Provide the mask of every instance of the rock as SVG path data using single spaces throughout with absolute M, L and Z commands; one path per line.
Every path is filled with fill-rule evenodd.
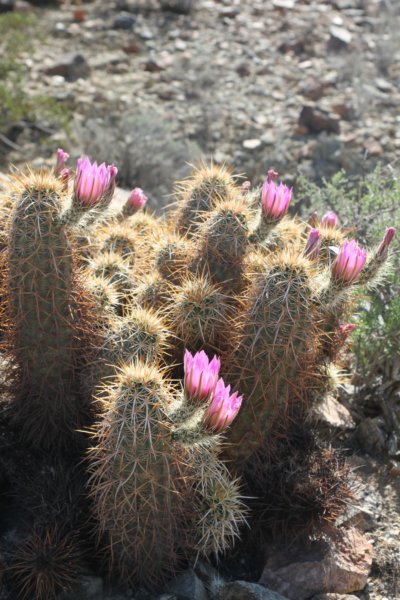
M 177 40 L 176 38 L 174 45 L 176 50 L 183 51 L 185 51 L 187 48 L 187 43 L 182 39 L 178 38 Z
M 251 68 L 249 64 L 245 62 L 241 63 L 235 69 L 239 76 L 243 78 L 251 75 Z
M 363 589 L 366 584 L 372 563 L 372 546 L 357 529 L 352 528 L 348 530 L 341 529 L 335 540 L 320 540 L 312 542 L 307 546 L 303 546 L 299 543 L 291 547 L 280 550 L 275 550 L 270 554 L 260 580 L 261 583 L 286 596 L 291 600 L 303 600 L 321 592 L 345 594 Z
M 192 12 L 194 5 L 194 0 L 162 0 L 161 4 L 162 10 L 167 10 L 173 12 L 177 14 L 188 15 Z
M 86 13 L 84 10 L 80 9 L 76 9 L 73 13 L 73 18 L 75 22 L 80 23 L 84 22 L 86 18 Z
M 166 67 L 159 61 L 155 59 L 149 59 L 145 64 L 144 69 L 149 72 L 154 73 L 160 72 L 164 70 L 165 70 Z
M 15 7 L 15 0 L 0 0 L 0 14 L 12 11 Z
M 361 422 L 356 431 L 356 436 L 359 443 L 363 450 L 372 456 L 375 456 L 385 451 L 387 436 L 384 430 L 385 423 L 381 417 L 370 418 L 368 417 Z
M 295 38 L 286 40 L 278 46 L 278 51 L 285 54 L 292 51 L 295 55 L 299 55 L 305 52 L 306 47 L 305 46 L 305 40 L 302 38 Z
M 365 497 L 358 500 L 357 505 L 350 505 L 344 514 L 337 520 L 336 524 L 341 526 L 344 525 L 347 527 L 354 527 L 364 532 L 373 530 L 377 527 L 379 514 L 382 509 L 382 502 L 376 493 L 369 491 Z
M 193 569 L 189 569 L 168 582 L 166 586 L 166 591 L 174 594 L 177 600 L 208 600 L 208 596 L 205 588 L 201 580 L 197 576 Z
M 136 18 L 131 14 L 127 12 L 121 12 L 115 17 L 113 21 L 113 25 L 112 25 L 114 29 L 129 30 L 133 28 L 136 22 Z
M 381 91 L 381 92 L 388 93 L 393 92 L 393 88 L 392 84 L 388 81 L 382 78 L 377 78 L 376 77 L 375 82 L 377 89 Z
M 84 79 L 90 75 L 90 68 L 84 56 L 78 53 L 70 53 L 55 60 L 53 64 L 45 69 L 45 73 L 52 76 L 62 76 L 67 81 L 71 82 L 81 78 Z
M 313 597 L 312 600 L 360 600 L 357 596 L 345 594 L 338 594 L 332 593 L 334 594 L 327 593 L 329 594 L 317 594 L 319 595 Z
M 252 139 L 248 139 L 243 141 L 242 144 L 244 148 L 251 150 L 257 149 L 258 148 L 262 145 L 262 141 L 260 139 L 256 138 Z
M 296 0 L 273 0 L 273 7 L 281 10 L 289 10 L 294 8 Z
M 369 156 L 381 156 L 385 153 L 382 146 L 377 140 L 371 139 L 364 142 L 364 146 Z
M 314 414 L 316 416 L 317 420 L 330 427 L 344 430 L 356 428 L 356 424 L 353 419 L 348 409 L 342 404 L 332 395 L 327 395 L 320 404 L 315 407 Z
M 330 35 L 328 46 L 330 50 L 336 50 L 334 51 L 345 49 L 349 46 L 352 40 L 352 34 L 346 29 L 332 24 L 329 31 Z
M 236 581 L 225 584 L 219 592 L 219 600 L 288 600 L 280 594 L 261 585 L 243 581 Z
M 71 591 L 62 592 L 58 598 L 58 600 L 103 600 L 103 582 L 100 577 L 90 576 L 81 576 L 74 585 Z
M 353 120 L 356 116 L 356 112 L 354 108 L 350 103 L 342 102 L 340 103 L 334 104 L 332 107 L 332 111 L 338 115 L 343 119 L 349 121 Z
M 320 133 L 324 131 L 332 133 L 340 133 L 340 122 L 339 117 L 328 112 L 318 107 L 307 106 L 303 106 L 299 118 L 299 125 L 304 127 L 312 133 Z
M 199 559 L 194 566 L 194 570 L 197 576 L 202 582 L 207 590 L 211 598 L 219 598 L 220 591 L 225 584 L 225 581 L 219 573 L 213 566 L 206 562 Z
M 138 54 L 140 53 L 142 49 L 140 44 L 134 41 L 133 41 L 122 47 L 123 51 L 127 54 Z

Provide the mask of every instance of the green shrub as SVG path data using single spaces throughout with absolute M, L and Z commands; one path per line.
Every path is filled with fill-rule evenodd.
M 400 179 L 390 166 L 384 167 L 380 165 L 371 173 L 356 181 L 347 177 L 342 170 L 320 187 L 300 176 L 296 183 L 296 195 L 304 217 L 316 210 L 321 217 L 326 210 L 334 210 L 338 215 L 343 226 L 349 228 L 349 236 L 355 235 L 364 244 L 379 243 L 385 228 L 400 223 Z M 399 231 L 393 242 L 394 253 L 390 272 L 384 287 L 377 287 L 368 303 L 360 299 L 360 311 L 356 329 L 353 335 L 357 369 L 362 381 L 367 384 L 377 377 L 384 376 L 386 381 L 395 379 L 400 353 L 400 236 Z

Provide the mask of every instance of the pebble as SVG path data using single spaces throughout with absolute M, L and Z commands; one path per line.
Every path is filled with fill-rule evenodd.
M 250 150 L 254 150 L 258 148 L 262 145 L 262 140 L 258 139 L 259 138 L 255 138 L 253 139 L 247 139 L 242 142 L 243 147 Z
M 116 29 L 127 30 L 131 30 L 135 26 L 136 22 L 136 18 L 131 14 L 126 12 L 122 12 L 116 16 L 113 21 L 113 27 Z

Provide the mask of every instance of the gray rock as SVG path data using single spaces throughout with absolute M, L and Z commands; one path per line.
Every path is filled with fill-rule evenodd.
M 352 40 L 352 35 L 347 29 L 333 25 L 330 29 L 329 49 L 334 50 L 341 50 L 347 48 L 350 44 Z
M 242 581 L 234 581 L 226 584 L 221 590 L 219 596 L 219 600 L 287 600 L 287 598 L 278 593 L 258 584 Z
M 0 14 L 3 13 L 5 13 L 14 10 L 15 2 L 15 0 L 0 0 Z
M 174 594 L 178 600 L 208 600 L 208 596 L 205 588 L 201 580 L 197 576 L 193 569 L 189 569 L 168 582 L 166 586 L 166 591 Z
M 136 22 L 136 18 L 132 15 L 126 12 L 122 12 L 116 16 L 113 21 L 113 28 L 117 29 L 128 30 L 132 29 L 134 26 Z
M 378 521 L 383 509 L 383 504 L 382 497 L 377 493 L 367 488 L 363 488 L 363 493 L 358 496 L 357 500 L 357 504 L 349 506 L 344 515 L 339 518 L 336 524 L 341 526 L 344 525 L 347 527 L 355 527 L 363 532 L 372 530 L 376 528 L 378 524 Z
M 378 455 L 384 452 L 386 448 L 387 435 L 384 430 L 385 423 L 381 417 L 370 418 L 368 417 L 361 422 L 356 431 L 356 437 L 363 450 L 372 456 Z
M 90 74 L 90 68 L 84 56 L 78 53 L 71 53 L 65 55 L 54 61 L 54 63 L 45 69 L 45 73 L 52 76 L 62 76 L 67 81 L 71 82 L 81 78 L 87 78 Z
M 57 598 L 57 600 L 103 600 L 103 582 L 100 577 L 90 576 L 81 576 L 70 592 L 62 592 Z

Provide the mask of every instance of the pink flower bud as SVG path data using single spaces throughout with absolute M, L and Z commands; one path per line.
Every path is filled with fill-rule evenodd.
M 394 227 L 391 227 L 386 230 L 384 237 L 377 250 L 377 256 L 384 259 L 387 257 L 389 247 L 395 235 L 395 231 L 396 231 Z
M 112 165 L 107 167 L 104 162 L 99 167 L 95 161 L 92 165 L 87 157 L 80 157 L 77 162 L 77 168 L 74 183 L 73 203 L 82 208 L 89 208 L 99 204 L 105 196 L 110 202 L 115 186 L 115 178 L 118 171 L 116 167 Z
M 67 168 L 65 168 L 60 172 L 59 177 L 61 179 L 63 186 L 63 190 L 66 191 L 68 190 L 68 183 L 71 176 L 71 170 Z
M 216 384 L 211 403 L 204 415 L 204 423 L 207 428 L 213 431 L 221 431 L 232 423 L 238 412 L 242 404 L 243 396 L 239 396 L 237 391 L 230 395 L 231 385 L 226 386 L 222 378 L 220 378 Z
M 281 182 L 278 187 L 274 181 L 268 179 L 268 176 L 264 182 L 262 190 L 261 202 L 263 214 L 269 222 L 276 222 L 282 219 L 288 209 L 292 196 L 292 189 L 287 187 Z
M 132 190 L 128 199 L 124 207 L 124 212 L 130 215 L 135 214 L 139 210 L 144 207 L 148 200 L 148 199 L 143 190 L 137 187 Z
M 273 169 L 269 169 L 267 173 L 267 179 L 270 181 L 274 181 L 276 180 L 278 176 L 278 172 L 277 172 Z
M 327 227 L 329 227 L 333 228 L 337 227 L 339 219 L 334 211 L 327 211 L 323 216 L 321 220 L 321 224 Z
M 345 337 L 343 338 L 345 339 L 355 330 L 356 326 L 355 324 L 347 323 L 340 322 L 338 330 L 341 337 Z
M 305 249 L 304 254 L 310 258 L 310 259 L 314 259 L 318 256 L 320 248 L 321 242 L 321 232 L 317 229 L 313 228 L 310 232 Z
M 59 148 L 56 153 L 56 165 L 54 169 L 55 174 L 58 178 L 65 169 L 67 160 L 68 160 L 70 155 L 66 152 L 63 149 Z
M 220 364 L 220 359 L 216 356 L 210 361 L 204 351 L 198 352 L 193 356 L 188 350 L 185 350 L 184 357 L 184 388 L 186 396 L 194 400 L 202 402 L 207 401 L 214 390 L 218 379 Z
M 337 256 L 332 266 L 332 275 L 335 280 L 344 285 L 349 285 L 355 282 L 359 277 L 366 260 L 366 250 L 360 248 L 355 240 L 345 241 L 340 248 Z

